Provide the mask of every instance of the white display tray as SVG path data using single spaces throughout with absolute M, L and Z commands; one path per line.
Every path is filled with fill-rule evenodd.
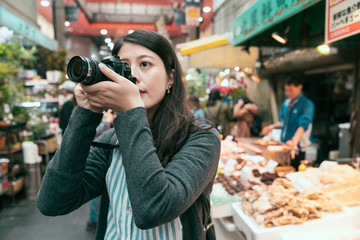
M 247 240 L 304 240 L 302 239 L 331 240 L 358 239 L 360 236 L 360 207 L 343 208 L 343 212 L 335 213 L 324 213 L 322 218 L 308 221 L 302 224 L 296 225 L 290 225 L 268 228 L 258 225 L 252 217 L 246 215 L 242 210 L 241 203 L 232 203 L 233 219 L 237 228 L 245 234 Z
M 214 219 L 220 218 L 231 217 L 233 213 L 232 212 L 232 204 L 234 203 L 227 203 L 219 205 L 218 205 L 211 203 L 211 218 Z

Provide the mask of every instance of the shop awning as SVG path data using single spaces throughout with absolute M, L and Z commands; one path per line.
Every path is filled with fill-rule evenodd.
M 235 47 L 231 44 L 227 44 L 222 46 L 208 49 L 194 53 L 189 55 L 188 64 L 189 67 L 200 68 L 231 68 L 238 67 L 243 68 L 247 67 L 251 68 L 254 67 L 259 55 L 258 47 L 249 47 L 249 53 L 242 51 L 243 47 Z
M 33 42 L 53 51 L 56 51 L 58 46 L 58 42 L 55 40 L 49 38 L 45 35 L 37 28 L 29 24 L 25 21 L 2 7 L 0 7 L 0 24 L 5 26 L 12 30 L 16 33 L 22 35 Z
M 247 49 L 248 51 L 244 51 L 245 47 L 237 46 L 233 46 L 232 42 L 231 32 L 223 35 L 215 35 L 183 43 L 176 45 L 176 49 L 181 53 L 180 60 L 184 69 L 191 68 L 231 68 L 238 67 L 242 68 L 247 67 L 251 68 L 255 66 L 255 63 L 258 59 L 259 55 L 259 51 L 257 47 L 251 47 Z
M 262 0 L 260 1 L 256 1 L 252 6 L 233 21 L 233 37 L 234 35 L 233 44 L 236 46 L 243 44 L 258 36 L 271 28 L 276 26 L 300 12 L 324 0 L 284 0 L 280 1 L 268 0 Z M 298 40 L 302 38 L 301 34 L 304 33 L 303 18 L 300 18 L 298 22 L 290 26 L 292 33 L 296 33 Z M 324 22 L 325 9 L 321 13 L 317 12 L 313 16 L 307 15 L 313 18 L 319 16 L 323 16 L 321 22 Z M 266 38 L 271 40 L 271 31 Z M 270 43 L 276 46 L 276 41 L 274 40 Z M 316 23 L 315 21 L 311 21 L 311 23 Z M 322 24 L 322 29 L 325 27 Z
M 178 44 L 177 47 L 183 56 L 198 52 L 203 50 L 212 48 L 228 44 L 228 39 L 224 36 L 216 35 L 212 35 L 214 36 L 199 39 L 187 42 L 182 44 Z

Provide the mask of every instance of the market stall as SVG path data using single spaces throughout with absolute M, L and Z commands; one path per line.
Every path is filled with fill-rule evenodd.
M 296 172 L 289 164 L 291 157 L 291 150 L 276 141 L 267 141 L 259 138 L 239 139 L 234 140 L 230 138 L 222 141 L 222 147 L 218 171 L 211 196 L 212 206 L 212 218 L 228 226 L 228 230 L 242 232 L 247 240 L 276 239 L 344 239 L 339 237 L 349 237 L 346 239 L 355 239 L 360 236 L 359 220 L 357 216 L 360 210 L 360 184 L 360 172 L 352 166 L 339 164 L 334 161 L 325 161 L 317 168 L 311 166 L 311 161 L 303 161 L 303 168 Z M 347 231 L 335 232 L 329 231 L 329 226 L 333 226 L 335 230 L 340 228 Z M 298 235 L 293 233 L 303 233 Z

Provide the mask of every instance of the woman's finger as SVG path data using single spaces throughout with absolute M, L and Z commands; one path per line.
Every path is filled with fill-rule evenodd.
M 120 75 L 115 72 L 104 64 L 102 63 L 99 64 L 99 69 L 100 69 L 102 73 L 115 82 L 117 83 L 121 82 L 119 81 L 119 77 Z

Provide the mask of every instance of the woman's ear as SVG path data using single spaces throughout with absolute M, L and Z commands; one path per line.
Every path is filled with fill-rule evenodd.
M 169 85 L 173 85 L 174 83 L 174 70 L 173 68 L 169 76 L 168 83 Z

